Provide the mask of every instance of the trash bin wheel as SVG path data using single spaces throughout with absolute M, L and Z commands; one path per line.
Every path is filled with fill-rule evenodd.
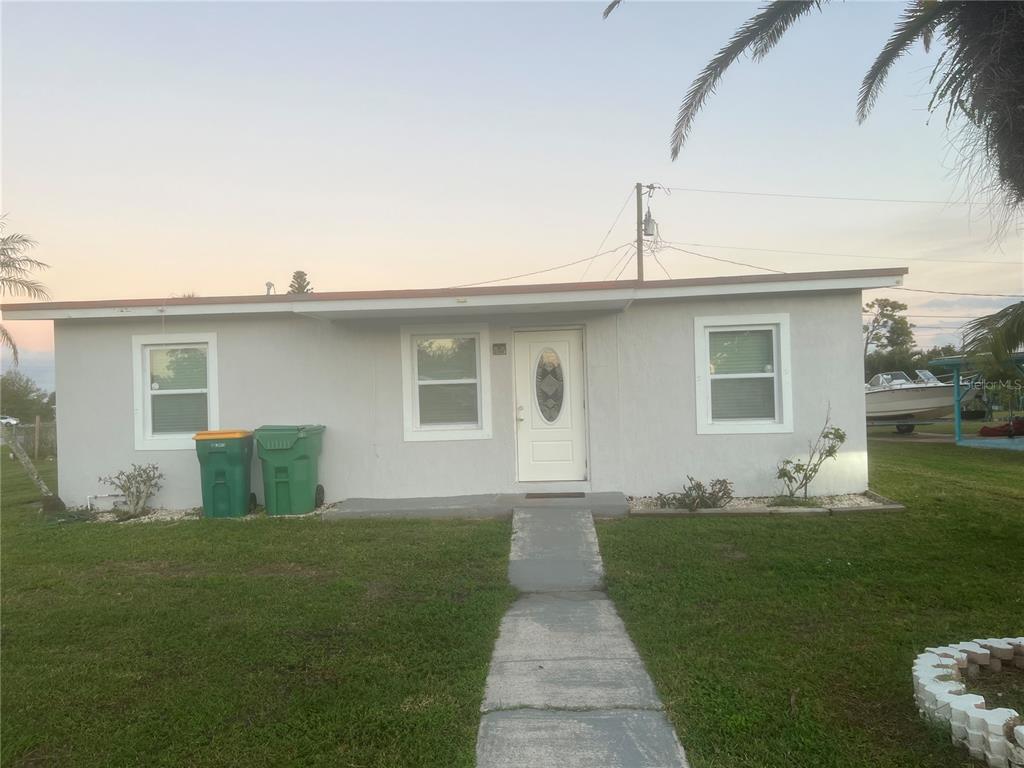
M 317 484 L 315 491 L 315 496 L 314 500 L 315 504 L 315 508 L 319 508 L 324 505 L 325 495 L 324 486 Z
M 256 494 L 251 492 L 249 496 L 249 500 L 248 509 L 249 513 L 254 513 L 258 505 L 258 502 Z
M 913 432 L 916 426 L 912 424 L 900 424 L 895 427 L 898 434 L 909 434 Z

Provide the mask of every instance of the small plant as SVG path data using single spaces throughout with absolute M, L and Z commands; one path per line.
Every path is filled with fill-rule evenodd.
M 112 475 L 99 477 L 99 481 L 116 489 L 124 499 L 126 508 L 118 513 L 118 520 L 122 521 L 136 518 L 145 514 L 149 500 L 162 486 L 163 475 L 156 464 L 149 464 L 143 465 L 133 464 L 129 470 L 122 470 Z
M 802 491 L 803 499 L 808 499 L 808 488 L 827 459 L 835 459 L 841 446 L 846 442 L 846 432 L 839 427 L 830 424 L 830 406 L 827 412 L 824 426 L 813 444 L 809 445 L 809 454 L 806 461 L 789 459 L 782 460 L 777 466 L 777 478 L 783 481 L 788 497 L 793 498 Z
M 733 497 L 731 482 L 723 478 L 713 479 L 707 487 L 700 481 L 688 475 L 688 482 L 680 493 L 673 493 L 667 494 L 659 493 L 656 497 L 656 502 L 660 508 L 669 508 L 686 509 L 693 511 L 704 508 L 718 508 L 723 507 L 731 501 Z

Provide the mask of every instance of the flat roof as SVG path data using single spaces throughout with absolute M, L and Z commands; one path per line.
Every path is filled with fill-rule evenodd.
M 329 292 L 290 294 L 178 297 L 45 302 L 8 302 L 0 305 L 6 319 L 60 319 L 163 315 L 245 314 L 287 312 L 319 316 L 398 315 L 405 313 L 430 314 L 424 310 L 444 310 L 459 313 L 470 307 L 491 311 L 503 309 L 525 311 L 532 306 L 553 311 L 564 309 L 622 309 L 634 300 L 810 291 L 858 290 L 899 286 L 907 267 L 881 268 L 638 281 L 633 280 L 420 289 Z

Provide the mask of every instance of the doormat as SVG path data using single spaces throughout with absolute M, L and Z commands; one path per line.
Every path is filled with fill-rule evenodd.
M 554 492 L 546 493 L 537 492 L 524 494 L 526 499 L 549 499 L 572 498 L 585 498 L 585 492 Z

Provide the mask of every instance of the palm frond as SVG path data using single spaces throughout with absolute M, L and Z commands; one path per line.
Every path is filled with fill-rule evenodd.
M 45 263 L 27 256 L 9 256 L 0 254 L 0 275 L 5 276 L 23 276 L 34 270 L 49 268 L 49 265 Z
M 0 255 L 5 257 L 9 255 L 16 255 L 21 253 L 37 244 L 31 237 L 17 233 L 11 233 L 13 234 L 0 236 Z
M 964 353 L 970 355 L 976 355 L 988 352 L 992 354 L 998 359 L 1005 359 L 1017 350 L 1024 346 L 1024 301 L 1009 306 L 993 314 L 977 318 L 965 325 L 963 333 L 964 337 Z
M 45 287 L 41 282 L 30 277 L 30 273 L 36 270 L 46 269 L 49 265 L 27 255 L 27 251 L 36 246 L 36 241 L 25 235 L 17 233 L 3 234 L 6 227 L 5 215 L 0 217 L 0 295 L 26 296 L 35 299 L 48 299 L 49 295 Z
M 605 19 L 621 4 L 622 0 L 613 0 L 609 4 L 604 10 L 602 15 Z
M 962 2 L 943 24 L 943 34 L 947 42 L 946 56 L 934 67 L 932 78 L 935 86 L 929 110 L 945 107 L 947 126 L 963 125 L 959 140 L 964 156 L 973 159 L 960 170 L 977 174 L 976 185 L 993 194 L 993 201 L 1000 198 L 1007 215 L 1004 224 L 1012 220 L 1011 212 L 1024 206 L 1024 122 L 1021 118 L 1021 95 L 1024 77 L 1024 3 L 1018 2 L 994 2 L 984 3 Z
M 907 6 L 888 41 L 869 69 L 862 82 L 859 93 L 856 113 L 858 122 L 863 122 L 874 105 L 883 87 L 890 69 L 900 57 L 904 55 L 917 38 L 924 38 L 926 47 L 930 45 L 932 36 L 937 26 L 948 16 L 957 10 L 961 3 L 947 0 L 916 0 Z
M 780 40 L 793 23 L 805 14 L 810 9 L 809 5 L 813 5 L 816 9 L 820 10 L 820 0 L 811 3 L 790 2 L 786 4 L 788 11 L 775 16 L 771 22 L 764 30 L 751 48 L 751 55 L 754 61 L 762 60 Z
M 45 299 L 49 298 L 48 292 L 41 282 L 30 278 L 15 276 L 0 276 L 0 295 L 26 296 L 35 299 Z
M 930 51 L 934 35 L 934 28 L 927 28 L 921 32 L 921 38 L 923 46 L 926 53 Z
M 7 347 L 11 351 L 13 363 L 16 367 L 19 363 L 19 358 L 18 349 L 13 338 L 6 328 L 6 327 L 0 324 L 0 347 Z
M 775 0 L 762 8 L 734 33 L 728 44 L 719 51 L 692 83 L 679 109 L 670 144 L 672 159 L 676 159 L 691 129 L 696 116 L 708 98 L 715 90 L 726 69 L 745 52 L 752 48 L 758 58 L 763 57 L 796 19 L 813 9 L 820 8 L 820 0 Z

